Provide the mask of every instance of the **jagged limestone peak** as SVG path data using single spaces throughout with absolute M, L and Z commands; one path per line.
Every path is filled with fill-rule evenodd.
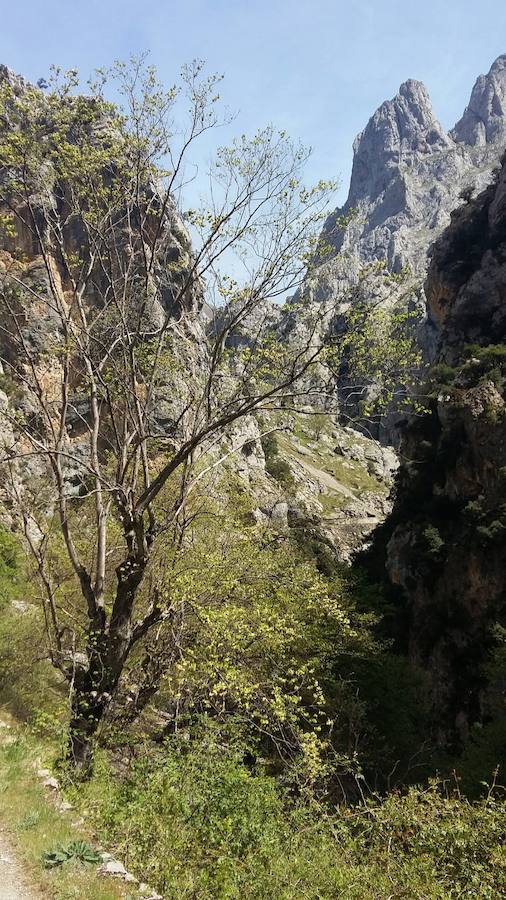
M 348 203 L 352 205 L 361 199 L 375 197 L 384 190 L 395 169 L 402 163 L 408 164 L 415 156 L 435 153 L 446 148 L 451 144 L 451 140 L 438 121 L 434 113 L 429 95 L 423 83 L 410 78 L 401 85 L 395 97 L 382 103 L 370 119 L 365 129 L 356 139 L 353 146 L 354 158 Z
M 502 54 L 494 62 L 487 75 L 480 75 L 477 79 L 472 91 L 469 103 L 462 117 L 457 123 L 451 133 L 454 140 L 473 146 L 484 146 L 491 143 L 506 142 L 506 54 Z

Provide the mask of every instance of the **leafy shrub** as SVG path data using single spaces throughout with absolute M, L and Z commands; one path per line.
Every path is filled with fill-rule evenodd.
M 208 900 L 308 900 L 414 898 L 469 900 L 495 900 L 506 890 L 506 862 L 502 845 L 506 824 L 506 805 L 492 796 L 473 804 L 448 792 L 446 785 L 433 783 L 428 789 L 412 788 L 404 795 L 392 794 L 383 802 L 373 799 L 357 807 L 347 807 L 334 811 L 309 797 L 291 800 L 280 792 L 275 779 L 245 765 L 240 746 L 231 747 L 217 731 L 206 730 L 187 740 L 173 738 L 156 758 L 143 752 L 123 782 L 104 773 L 87 789 L 86 804 L 93 809 L 97 824 L 107 841 L 114 844 L 119 854 L 127 857 L 130 866 L 156 885 L 168 900 L 174 898 Z
M 261 444 L 264 454 L 266 461 L 271 459 L 278 455 L 278 445 L 275 433 L 271 432 L 261 436 Z
M 265 458 L 265 464 L 266 472 L 279 483 L 287 489 L 291 489 L 295 483 L 292 472 L 288 463 L 279 456 L 279 448 L 275 433 L 269 433 L 261 438 L 261 442 Z
M 10 600 L 14 599 L 19 592 L 19 582 L 22 574 L 21 555 L 19 545 L 15 536 L 4 526 L 0 524 L 0 610 Z
M 96 865 L 101 861 L 101 856 L 92 846 L 85 841 L 80 840 L 67 843 L 69 844 L 59 846 L 43 853 L 43 861 L 46 868 L 55 868 L 70 862 L 75 862 L 86 863 Z
M 466 355 L 470 358 L 476 359 L 486 367 L 493 367 L 499 365 L 506 365 L 506 344 L 491 344 L 486 346 L 474 345 L 468 345 L 466 348 Z
M 422 533 L 425 555 L 433 560 L 439 560 L 445 543 L 437 527 L 433 525 L 429 525 L 424 528 Z
M 286 461 L 278 457 L 272 459 L 266 460 L 266 470 L 268 474 L 286 488 L 292 488 L 295 482 L 290 466 Z
M 477 500 L 473 500 L 468 502 L 464 508 L 464 514 L 472 520 L 478 520 L 483 514 L 483 501 L 479 499 Z
M 483 525 L 478 527 L 476 530 L 478 535 L 486 542 L 493 542 L 502 538 L 506 529 L 505 524 L 500 520 L 494 520 L 487 526 Z
M 0 525 L 0 702 L 8 704 L 11 710 L 23 718 L 32 719 L 36 710 L 42 702 L 46 705 L 46 713 L 60 701 L 58 690 L 60 679 L 48 664 L 43 615 L 40 606 L 33 603 L 33 590 L 25 571 L 25 562 L 18 538 L 4 527 Z

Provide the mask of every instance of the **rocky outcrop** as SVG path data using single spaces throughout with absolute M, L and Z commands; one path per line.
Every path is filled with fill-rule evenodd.
M 308 304 L 330 303 L 338 313 L 350 304 L 363 303 L 395 310 L 411 310 L 418 341 L 427 360 L 433 360 L 438 349 L 439 332 L 437 316 L 427 315 L 423 284 L 427 272 L 430 247 L 448 224 L 453 210 L 480 192 L 489 182 L 506 144 L 506 56 L 500 56 L 487 74 L 479 77 L 464 116 L 451 132 L 446 133 L 434 114 L 429 96 L 423 84 L 413 80 L 405 81 L 394 98 L 382 104 L 355 140 L 353 168 L 347 202 L 329 216 L 322 233 L 320 262 L 308 277 L 303 295 Z M 366 420 L 366 428 L 384 442 L 397 442 L 398 417 L 390 411 L 389 415 Z M 346 378 L 337 382 L 341 406 L 345 413 L 357 418 L 357 393 L 355 384 L 351 394 L 346 387 L 350 373 L 346 371 Z
M 451 362 L 454 346 L 458 352 L 463 343 L 489 344 L 502 342 L 506 331 L 506 262 L 504 254 L 504 238 L 506 223 L 506 172 L 503 164 L 496 179 L 479 198 L 460 207 L 452 216 L 452 227 L 446 230 L 434 247 L 426 285 L 432 318 L 436 321 L 442 336 L 442 356 Z
M 408 169 L 418 164 L 422 159 L 446 152 L 453 143 L 436 118 L 425 85 L 415 80 L 409 80 L 402 84 L 397 95 L 392 100 L 384 102 L 370 119 L 365 129 L 356 139 L 353 146 L 354 154 L 353 166 L 347 206 L 352 207 L 368 198 L 371 202 L 387 191 L 391 207 L 390 213 L 395 213 L 395 204 L 404 205 L 407 198 L 400 179 L 401 167 Z M 391 190 L 394 183 L 398 184 L 398 190 Z
M 68 203 L 69 185 L 61 178 L 57 178 L 48 152 L 41 160 L 24 197 L 22 190 L 9 194 L 9 170 L 3 158 L 0 162 L 0 290 L 3 302 L 0 335 L 0 407 L 2 411 L 0 446 L 8 455 L 15 445 L 15 422 L 18 416 L 40 428 L 40 408 L 27 388 L 26 369 L 33 365 L 50 402 L 58 403 L 54 387 L 61 362 L 62 310 L 69 310 L 70 282 L 69 258 L 88 249 L 87 231 L 79 212 L 59 216 L 56 211 L 73 207 Z M 175 365 L 156 383 L 152 428 L 162 434 L 174 429 L 179 413 L 176 402 L 187 388 L 188 371 L 196 378 L 206 346 L 201 313 L 203 293 L 198 283 L 184 291 L 193 262 L 191 240 L 174 203 L 169 199 L 160 218 L 146 215 L 146 233 L 152 242 L 156 228 L 157 253 L 151 266 L 139 332 L 140 340 L 154 332 L 168 319 L 178 323 L 175 352 L 181 360 L 180 373 Z M 87 433 L 90 397 L 76 374 L 66 413 L 73 461 L 67 463 L 65 474 L 68 492 L 77 493 L 83 488 L 83 464 L 89 452 Z M 1 134 L 21 128 L 20 115 L 16 110 L 16 99 L 36 104 L 45 136 L 54 132 L 54 110 L 44 92 L 0 65 L 0 89 L 7 88 L 0 124 Z M 109 251 L 112 273 L 127 272 L 129 267 L 142 273 L 143 248 L 135 230 L 128 227 L 129 217 L 119 210 L 108 238 L 102 237 L 102 253 Z M 97 257 L 88 279 L 82 300 L 87 309 L 100 310 L 111 291 L 111 277 Z M 89 105 L 89 143 L 107 147 L 112 124 L 97 108 L 93 97 L 78 97 L 67 101 Z M 163 202 L 155 185 L 146 181 L 139 190 L 146 209 L 160 211 Z M 24 473 L 20 471 L 20 483 L 30 480 L 35 484 L 40 468 L 34 454 L 27 456 Z M 133 286 L 131 298 L 126 298 L 125 309 L 135 323 L 139 316 L 139 302 Z M 104 166 L 103 179 L 106 184 L 116 166 L 114 156 Z M 102 339 L 113 341 L 104 317 Z M 70 124 L 69 142 L 77 140 Z M 9 502 L 0 489 L 0 496 L 5 504 Z M 20 341 L 27 352 L 19 354 Z M 37 240 L 37 229 L 44 239 Z
M 405 432 L 394 509 L 376 543 L 391 583 L 398 591 L 398 620 L 411 660 L 429 673 L 435 734 L 441 746 L 461 746 L 473 724 L 483 722 L 487 688 L 483 666 L 494 643 L 494 625 L 506 623 L 506 572 L 504 554 L 506 523 L 506 157 L 498 177 L 481 195 L 454 213 L 451 224 L 435 244 L 426 285 L 429 309 L 441 329 L 441 349 L 428 386 L 430 412 L 414 421 Z
M 424 276 L 427 264 L 426 256 L 429 246 L 448 223 L 450 214 L 458 203 L 460 193 L 467 188 L 475 193 L 484 187 L 506 144 L 506 56 L 501 56 L 492 66 L 488 75 L 479 77 L 464 116 L 448 135 L 434 114 L 429 96 L 423 84 L 412 79 L 404 83 L 395 97 L 380 106 L 354 144 L 354 161 L 348 198 L 344 206 L 328 217 L 323 236 L 338 253 L 345 251 L 360 264 L 382 259 L 386 260 L 390 271 L 400 271 L 405 265 Z M 470 124 L 471 116 L 480 117 L 483 127 L 481 139 L 476 137 Z M 353 210 L 355 214 L 343 228 L 340 223 L 346 222 Z
M 477 80 L 473 89 L 469 103 L 462 117 L 456 125 L 451 134 L 455 140 L 474 146 L 482 146 L 495 142 L 506 144 L 506 54 L 503 54 L 495 61 L 487 75 L 480 75 Z

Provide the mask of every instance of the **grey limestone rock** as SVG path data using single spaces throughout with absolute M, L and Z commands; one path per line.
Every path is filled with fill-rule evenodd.
M 487 75 L 480 75 L 475 83 L 469 103 L 463 115 L 451 133 L 454 139 L 469 145 L 480 146 L 495 142 L 506 144 L 506 54 L 503 54 L 495 61 Z
M 404 266 L 423 274 L 426 268 L 428 247 L 449 223 L 451 211 L 463 201 L 459 194 L 478 191 L 485 187 L 506 143 L 506 54 L 496 61 L 487 76 L 480 76 L 463 117 L 452 132 L 446 133 L 434 114 L 429 96 L 423 84 L 412 79 L 404 83 L 395 97 L 380 106 L 354 144 L 354 159 L 349 194 L 345 205 L 330 215 L 326 223 L 323 237 L 337 252 L 346 255 L 362 265 L 381 259 L 386 260 L 390 271 L 397 272 Z M 483 120 L 479 139 L 471 127 L 471 118 L 478 115 L 478 109 Z M 353 210 L 354 214 L 346 228 L 340 224 Z
M 324 304 L 334 309 L 333 328 L 341 311 L 351 304 L 367 303 L 417 312 L 416 336 L 426 359 L 431 362 L 437 354 L 440 340 L 439 322 L 432 312 L 427 313 L 424 286 L 432 245 L 448 225 L 452 211 L 467 204 L 489 184 L 506 145 L 506 54 L 496 60 L 487 75 L 478 78 L 464 115 L 451 132 L 447 134 L 435 116 L 426 88 L 419 81 L 409 80 L 402 84 L 396 96 L 379 107 L 354 143 L 354 160 L 347 202 L 328 216 L 322 233 L 320 259 L 309 275 L 301 295 L 308 305 Z M 376 421 L 365 423 L 375 436 L 388 443 L 396 443 L 398 417 L 389 410 L 378 425 Z M 341 408 L 354 416 L 355 410 L 348 410 L 346 392 L 338 384 Z

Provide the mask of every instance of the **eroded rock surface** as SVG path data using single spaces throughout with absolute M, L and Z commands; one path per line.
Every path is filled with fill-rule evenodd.
M 506 623 L 506 571 L 505 567 L 506 505 L 506 157 L 498 177 L 480 196 L 453 214 L 452 221 L 435 245 L 426 286 L 429 307 L 441 330 L 441 350 L 429 386 L 430 412 L 414 421 L 404 434 L 395 506 L 376 542 L 391 583 L 399 590 L 399 617 L 410 658 L 430 674 L 433 718 L 437 737 L 443 747 L 465 741 L 471 727 L 486 720 L 487 696 L 493 688 L 483 667 L 493 646 L 495 625 Z
M 353 168 L 347 202 L 329 216 L 322 234 L 322 245 L 327 250 L 321 262 L 308 278 L 303 292 L 307 303 L 332 304 L 337 314 L 349 304 L 363 303 L 392 309 L 412 311 L 418 341 L 427 360 L 434 360 L 440 341 L 437 306 L 432 304 L 427 317 L 424 284 L 432 244 L 448 225 L 452 211 L 478 194 L 489 183 L 506 144 L 506 56 L 499 56 L 487 75 L 479 75 L 464 115 L 452 131 L 446 133 L 436 117 L 424 85 L 412 79 L 402 84 L 396 96 L 381 105 L 355 140 Z M 389 413 L 378 421 L 370 419 L 365 423 L 374 436 L 387 443 L 397 443 L 398 417 Z M 338 385 L 341 407 L 351 415 L 357 417 L 356 389 L 347 390 L 348 374 Z

